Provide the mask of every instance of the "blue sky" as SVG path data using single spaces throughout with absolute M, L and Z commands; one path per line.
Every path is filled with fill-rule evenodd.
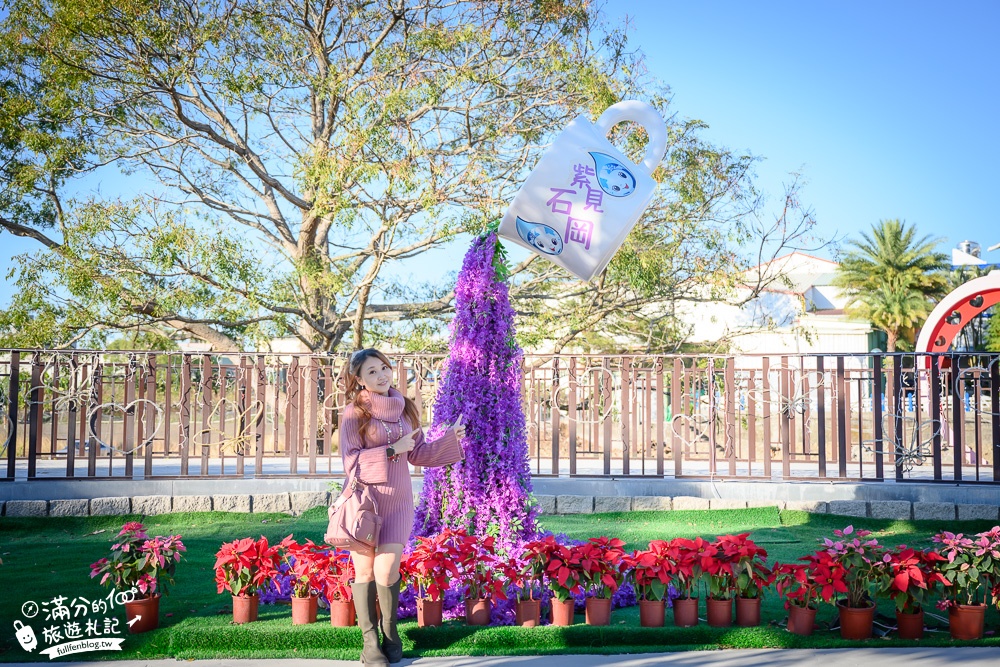
M 1000 1 L 940 3 L 924 2 L 745 1 L 611 0 L 604 9 L 610 20 L 631 19 L 631 44 L 645 51 L 649 72 L 673 86 L 675 112 L 709 124 L 706 136 L 717 144 L 749 151 L 765 159 L 758 167 L 759 184 L 777 200 L 791 171 L 801 170 L 808 181 L 801 198 L 815 210 L 821 237 L 852 236 L 883 218 L 898 217 L 916 225 L 920 233 L 944 238 L 943 250 L 966 238 L 981 243 L 987 260 L 1000 262 L 1000 250 L 985 254 L 986 247 L 1000 242 L 1000 216 L 995 209 L 1000 141 L 996 112 L 1000 103 L 1000 43 L 995 34 L 1000 21 Z M 33 247 L 31 243 L 0 234 L 0 268 L 10 265 L 12 255 Z M 443 272 L 456 271 L 460 253 L 434 253 L 434 266 Z M 0 306 L 8 302 L 13 285 L 0 282 Z
M 1000 103 L 1000 2 L 854 1 L 712 1 L 641 0 L 629 3 L 609 2 L 609 19 L 629 14 L 633 23 L 632 41 L 646 53 L 650 73 L 672 85 L 677 112 L 709 123 L 708 138 L 724 146 L 748 150 L 766 159 L 758 170 L 761 185 L 777 197 L 789 172 L 801 169 L 808 181 L 802 199 L 816 210 L 819 235 L 851 235 L 884 218 L 901 218 L 915 225 L 920 233 L 944 238 L 943 250 L 966 238 L 981 243 L 986 260 L 1000 262 L 1000 250 L 986 254 L 986 248 L 1000 241 L 1000 217 L 995 208 L 1000 147 L 997 110 Z

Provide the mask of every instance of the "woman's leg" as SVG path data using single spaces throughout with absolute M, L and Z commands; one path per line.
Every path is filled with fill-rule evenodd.
M 364 583 L 373 581 L 375 579 L 374 572 L 374 568 L 376 556 L 370 556 L 351 551 L 350 554 L 355 570 L 355 583 Z
M 359 626 L 362 632 L 364 644 L 361 656 L 361 664 L 373 667 L 388 667 L 388 662 L 379 645 L 378 622 L 377 616 L 378 600 L 377 589 L 374 579 L 374 568 L 375 558 L 351 551 L 351 556 L 355 569 L 355 581 L 352 585 L 352 589 Z
M 374 560 L 374 573 L 379 604 L 382 614 L 381 630 L 383 635 L 382 650 L 391 664 L 402 660 L 402 642 L 397 630 L 398 604 L 401 581 L 399 570 L 403 545 L 395 543 L 380 545 Z
M 377 583 L 382 586 L 389 586 L 395 583 L 399 578 L 399 570 L 403 548 L 403 544 L 393 543 L 380 545 L 374 558 L 374 577 Z

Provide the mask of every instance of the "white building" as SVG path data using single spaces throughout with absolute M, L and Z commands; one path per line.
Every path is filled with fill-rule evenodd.
M 753 294 L 752 286 L 760 284 L 766 285 L 759 295 L 742 306 L 686 302 L 677 306 L 677 313 L 691 328 L 689 342 L 709 345 L 728 340 L 730 351 L 746 354 L 764 354 L 868 353 L 875 346 L 870 323 L 848 318 L 844 311 L 848 301 L 832 283 L 838 263 L 796 251 L 749 270 L 745 280 L 747 287 L 738 290 L 734 302 Z

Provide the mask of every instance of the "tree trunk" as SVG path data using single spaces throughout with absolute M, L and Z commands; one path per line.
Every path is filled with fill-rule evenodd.
M 896 346 L 898 339 L 898 332 L 894 330 L 887 330 L 887 352 L 892 353 L 896 351 Z

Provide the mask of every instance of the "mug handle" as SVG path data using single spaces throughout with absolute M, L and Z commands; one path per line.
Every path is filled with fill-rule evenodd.
M 659 113 L 649 104 L 636 100 L 630 100 L 617 103 L 607 108 L 603 114 L 599 117 L 595 125 L 605 137 L 616 124 L 625 121 L 632 121 L 642 126 L 646 131 L 648 138 L 645 155 L 641 165 L 649 175 L 659 165 L 666 151 L 667 134 L 666 125 Z

